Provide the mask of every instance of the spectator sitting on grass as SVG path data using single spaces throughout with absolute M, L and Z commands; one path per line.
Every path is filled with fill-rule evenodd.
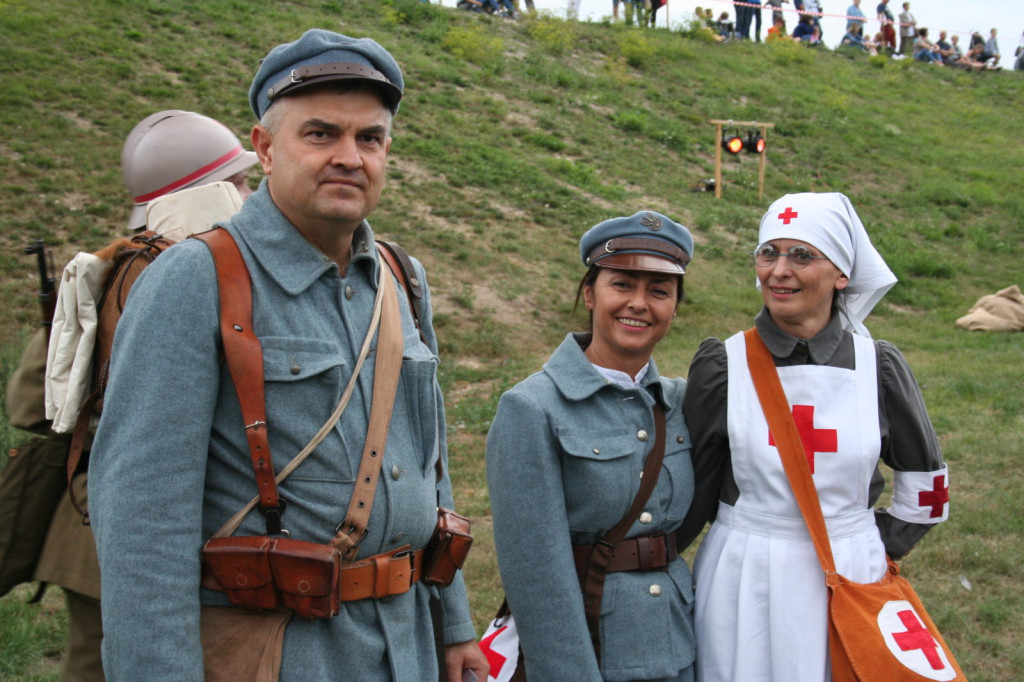
M 955 64 L 956 59 L 956 55 L 950 42 L 947 37 L 948 35 L 946 30 L 940 30 L 939 39 L 934 43 L 944 64 L 948 66 Z
M 813 21 L 813 17 L 807 14 L 802 14 L 797 25 L 794 29 L 792 36 L 793 39 L 810 45 L 817 44 L 820 40 L 819 35 Z
M 875 42 L 865 38 L 862 34 L 862 24 L 851 22 L 846 33 L 841 41 L 840 46 L 845 47 L 853 47 L 864 51 L 871 55 L 877 55 L 877 45 Z
M 721 36 L 718 32 L 717 26 L 714 21 L 709 18 L 706 13 L 711 13 L 710 9 L 705 11 L 702 7 L 697 7 L 694 12 L 695 18 L 690 24 L 692 33 L 711 37 L 717 42 L 724 42 L 725 38 Z M 623 0 L 628 7 L 631 0 Z
M 968 67 L 963 63 L 965 56 L 959 44 L 959 36 L 955 34 L 950 37 L 950 47 L 951 53 L 946 63 L 964 68 Z
M 919 28 L 918 35 L 914 42 L 914 48 L 913 56 L 915 60 L 934 64 L 938 66 L 944 66 L 943 62 L 937 46 L 929 41 L 927 37 L 928 33 L 927 28 Z
M 984 49 L 980 57 L 981 61 L 993 67 L 998 67 L 1000 58 L 1000 53 L 996 37 L 997 35 L 997 28 L 992 28 L 990 32 L 990 38 L 984 44 Z
M 733 22 L 730 20 L 730 16 L 728 12 L 723 11 L 720 15 L 717 24 L 718 34 L 724 38 L 724 40 L 729 40 L 735 38 L 735 31 Z
M 788 34 L 784 18 L 780 15 L 774 19 L 774 23 L 772 27 L 767 30 L 767 41 L 772 42 L 782 40 L 790 40 L 790 36 Z
M 984 50 L 984 44 L 976 44 L 968 50 L 967 54 L 957 61 L 957 65 L 972 71 L 978 71 L 989 70 L 989 67 L 983 62 L 979 60 Z

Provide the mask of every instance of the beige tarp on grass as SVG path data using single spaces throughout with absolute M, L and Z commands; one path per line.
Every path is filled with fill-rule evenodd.
M 994 294 L 982 297 L 970 310 L 967 314 L 956 321 L 957 326 L 970 330 L 993 331 L 1024 331 L 1024 297 L 1019 286 L 1013 285 Z

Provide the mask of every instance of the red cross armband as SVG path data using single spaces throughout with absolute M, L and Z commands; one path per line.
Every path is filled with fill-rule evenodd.
M 888 510 L 891 515 L 904 521 L 925 524 L 932 524 L 944 521 L 949 517 L 949 494 L 948 467 L 932 472 L 894 472 L 894 487 L 892 505 Z

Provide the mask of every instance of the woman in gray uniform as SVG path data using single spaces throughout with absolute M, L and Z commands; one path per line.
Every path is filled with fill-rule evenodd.
M 516 620 L 528 679 L 585 682 L 636 680 L 692 681 L 694 642 L 692 626 L 693 579 L 673 535 L 690 506 L 693 485 L 689 437 L 681 409 L 685 380 L 660 377 L 650 354 L 668 330 L 683 294 L 683 275 L 694 248 L 689 230 L 663 215 L 647 211 L 602 222 L 583 234 L 580 255 L 588 269 L 578 291 L 590 313 L 591 332 L 568 335 L 541 370 L 503 394 L 487 441 L 487 469 L 499 566 L 509 606 Z M 615 547 L 605 578 L 598 628 L 599 653 L 595 651 L 587 621 L 580 575 L 596 543 L 625 517 L 637 495 L 645 462 L 657 444 L 655 414 L 659 406 L 666 412 L 664 458 L 652 493 L 621 541 Z

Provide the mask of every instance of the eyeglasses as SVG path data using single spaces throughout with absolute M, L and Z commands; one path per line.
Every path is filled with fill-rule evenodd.
M 807 246 L 801 245 L 794 245 L 785 253 L 780 253 L 773 244 L 765 243 L 756 248 L 753 254 L 754 261 L 757 267 L 764 268 L 771 267 L 775 265 L 779 257 L 785 257 L 789 259 L 789 266 L 794 269 L 803 269 L 816 260 L 829 260 L 824 256 L 815 256 Z

